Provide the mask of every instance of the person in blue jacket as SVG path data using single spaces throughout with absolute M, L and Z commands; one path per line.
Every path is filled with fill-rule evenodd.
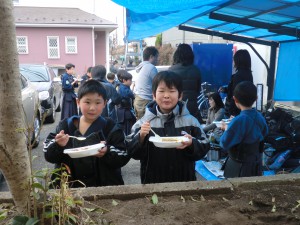
M 104 87 L 106 90 L 108 103 L 106 104 L 105 108 L 102 113 L 102 116 L 107 117 L 109 117 L 116 121 L 117 120 L 116 115 L 115 109 L 115 105 L 117 105 L 121 102 L 121 98 L 119 94 L 117 92 L 115 88 L 111 83 L 106 80 L 106 68 L 102 65 L 98 65 L 94 66 L 91 72 L 92 74 L 92 79 L 99 81 Z
M 134 95 L 130 87 L 132 83 L 132 75 L 128 72 L 125 70 L 119 70 L 117 74 L 121 73 L 122 74 L 118 77 L 121 81 L 121 83 L 116 88 L 122 99 L 120 104 L 116 107 L 116 111 L 118 122 L 122 126 L 124 131 L 126 135 L 130 134 L 131 129 L 133 125 L 136 122 L 136 118 L 134 112 L 133 105 Z
M 251 57 L 249 53 L 246 49 L 239 49 L 234 55 L 234 66 L 236 71 L 237 72 L 232 75 L 229 83 L 227 87 L 220 87 L 219 91 L 227 94 L 225 105 L 225 116 L 226 118 L 230 118 L 232 116 L 236 116 L 240 113 L 240 109 L 237 108 L 233 98 L 233 95 L 235 88 L 240 82 L 245 81 L 249 81 L 253 83 L 253 77 L 251 69 Z
M 237 107 L 241 112 L 238 116 L 234 117 L 228 125 L 224 133 L 220 139 L 220 144 L 223 149 L 228 152 L 228 157 L 224 167 L 224 177 L 228 178 L 237 177 L 241 177 L 258 176 L 262 175 L 262 163 L 263 141 L 268 133 L 268 127 L 264 118 L 257 110 L 252 108 L 253 103 L 257 100 L 257 90 L 255 85 L 249 81 L 243 81 L 238 84 L 235 89 L 233 94 L 233 98 Z M 226 124 L 222 127 L 225 128 Z
M 74 115 L 78 115 L 78 112 L 76 100 L 76 95 L 74 89 L 74 88 L 78 87 L 78 80 L 74 78 L 75 69 L 75 65 L 70 63 L 67 63 L 65 67 L 66 71 L 63 75 L 62 78 L 62 82 L 63 98 L 62 103 L 61 120 L 65 119 L 63 118 L 68 118 Z
M 209 149 L 210 144 L 201 128 L 197 119 L 189 113 L 185 102 L 181 101 L 182 95 L 182 81 L 176 73 L 169 71 L 162 71 L 155 76 L 152 83 L 152 89 L 154 100 L 147 105 L 145 115 L 135 123 L 132 129 L 133 133 L 127 136 L 128 144 L 127 149 L 129 156 L 135 159 L 140 160 L 141 164 L 141 184 L 154 183 L 175 182 L 196 181 L 195 168 L 195 161 L 199 160 L 205 156 Z M 176 148 L 158 148 L 149 140 L 150 132 L 150 128 L 156 133 L 163 137 L 181 136 L 184 135 L 189 140 L 181 142 L 180 146 Z

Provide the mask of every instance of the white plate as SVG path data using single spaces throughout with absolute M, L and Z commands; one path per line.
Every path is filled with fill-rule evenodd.
M 75 148 L 67 149 L 64 150 L 64 153 L 69 155 L 72 158 L 80 158 L 90 156 L 96 155 L 97 154 L 99 149 L 103 148 L 105 145 L 103 143 L 99 143 L 99 144 L 92 145 Z
M 224 122 L 227 126 L 230 122 L 230 121 L 213 121 L 214 125 L 215 123 L 217 127 L 220 128 L 221 128 L 222 124 L 222 122 Z
M 183 144 L 180 142 L 184 141 L 188 141 L 188 138 L 183 136 L 164 137 L 160 137 L 160 138 L 152 136 L 149 139 L 149 141 L 153 142 L 156 147 L 163 148 L 175 148 L 180 146 Z M 171 139 L 174 139 L 174 141 L 169 140 Z

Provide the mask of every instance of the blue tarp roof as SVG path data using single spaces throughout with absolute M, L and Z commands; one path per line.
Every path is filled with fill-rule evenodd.
M 116 3 L 126 8 L 127 28 L 125 41 L 137 41 L 160 33 L 173 27 L 177 26 L 182 30 L 222 37 L 227 40 L 231 40 L 241 42 L 251 42 L 271 46 L 270 67 L 267 80 L 268 90 L 268 99 L 272 99 L 276 54 L 276 47 L 281 45 L 279 53 L 278 69 L 276 79 L 275 99 L 283 101 L 300 101 L 300 92 L 298 87 L 300 74 L 299 60 L 300 56 L 300 1 L 294 0 L 148 0 L 144 1 L 128 0 L 112 0 Z M 292 87 L 293 91 L 286 91 L 284 87 Z M 291 64 L 291 53 L 293 53 L 292 60 Z
M 145 1 L 127 0 L 112 0 L 116 3 L 123 6 L 127 9 L 127 29 L 126 40 L 131 41 L 140 40 L 146 37 L 152 36 L 160 33 L 175 26 L 179 26 L 180 29 L 187 30 L 192 29 L 191 31 L 213 35 L 220 36 L 227 34 L 265 41 L 264 44 L 271 42 L 280 42 L 300 39 L 300 1 L 292 0 L 195 0 L 149 0 Z M 228 39 L 229 36 L 223 36 Z

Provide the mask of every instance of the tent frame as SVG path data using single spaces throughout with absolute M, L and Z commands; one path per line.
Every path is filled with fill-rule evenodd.
M 267 99 L 268 101 L 273 99 L 273 93 L 275 78 L 276 57 L 277 55 L 277 47 L 279 47 L 279 42 L 261 40 L 254 38 L 247 37 L 225 33 L 198 28 L 183 25 L 179 25 L 178 29 L 180 30 L 209 35 L 221 37 L 227 40 L 229 40 L 244 43 L 250 46 L 251 48 L 254 52 L 256 54 L 266 67 L 267 71 L 267 78 L 268 94 Z M 270 58 L 270 66 L 266 63 L 260 55 L 250 43 L 254 43 L 269 46 L 271 47 Z

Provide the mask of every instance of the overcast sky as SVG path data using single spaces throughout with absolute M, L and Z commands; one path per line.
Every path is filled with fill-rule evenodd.
M 19 5 L 26 6 L 33 6 L 64 7 L 68 7 L 79 8 L 85 11 L 90 13 L 94 13 L 98 16 L 102 18 L 118 24 L 119 28 L 118 27 L 117 35 L 119 42 L 123 43 L 122 41 L 124 36 L 124 32 L 123 26 L 124 28 L 123 17 L 123 7 L 116 4 L 110 0 L 19 0 Z M 124 19 L 125 21 L 125 14 Z

